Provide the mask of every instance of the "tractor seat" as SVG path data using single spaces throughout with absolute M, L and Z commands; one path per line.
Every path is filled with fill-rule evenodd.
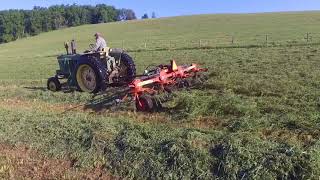
M 100 55 L 101 60 L 102 59 L 105 59 L 109 54 L 110 50 L 110 47 L 105 47 L 107 48 L 102 49 L 102 51 L 99 51 Z

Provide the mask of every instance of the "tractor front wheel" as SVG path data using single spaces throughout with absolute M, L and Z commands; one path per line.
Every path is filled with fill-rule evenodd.
M 48 79 L 47 84 L 47 89 L 51 91 L 56 92 L 61 90 L 61 85 L 58 78 L 56 77 L 52 77 Z

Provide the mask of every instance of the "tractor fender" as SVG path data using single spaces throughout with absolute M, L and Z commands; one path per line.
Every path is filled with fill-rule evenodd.
M 113 54 L 120 54 L 124 52 L 124 50 L 120 48 L 111 48 L 109 51 L 109 55 L 110 53 Z
M 136 74 L 136 69 L 135 64 L 133 59 L 127 52 L 122 49 L 118 48 L 112 48 L 114 49 L 110 49 L 109 56 L 113 57 L 117 60 L 115 61 L 120 61 L 120 65 L 122 63 L 126 65 L 128 69 L 128 71 L 126 75 L 127 77 L 125 81 L 128 83 L 132 81 L 135 78 Z
M 73 78 L 76 79 L 76 71 L 80 65 L 85 64 L 87 64 L 91 66 L 95 72 L 97 76 L 97 78 L 99 90 L 104 91 L 107 89 L 107 70 L 105 64 L 96 57 L 94 56 L 84 56 L 80 57 L 77 63 L 75 70 L 73 74 Z
M 121 59 L 122 54 L 126 52 L 122 49 L 120 48 L 113 48 L 109 50 L 109 54 L 108 55 L 113 57 L 117 60 Z

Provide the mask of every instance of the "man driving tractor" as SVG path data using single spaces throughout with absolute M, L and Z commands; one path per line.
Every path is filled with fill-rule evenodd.
M 96 52 L 103 51 L 107 48 L 107 44 L 105 40 L 102 36 L 101 33 L 97 32 L 98 33 L 95 33 L 96 42 L 95 46 L 92 50 Z
M 110 84 L 113 83 L 113 78 L 117 76 L 119 72 L 117 67 L 116 64 L 115 58 L 108 55 L 109 51 L 109 49 L 105 40 L 102 36 L 101 33 L 97 32 L 96 34 L 95 32 L 96 43 L 92 50 L 92 51 L 97 52 L 106 52 L 106 56 L 107 68 L 109 76 L 109 82 Z

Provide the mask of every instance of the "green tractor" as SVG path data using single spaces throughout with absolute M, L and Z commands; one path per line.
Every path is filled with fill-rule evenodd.
M 57 58 L 59 65 L 60 69 L 56 71 L 56 75 L 48 79 L 47 84 L 48 90 L 53 91 L 59 91 L 62 89 L 62 85 L 61 81 L 66 78 L 66 84 L 69 89 L 76 89 L 80 91 L 91 93 L 97 93 L 101 91 L 105 91 L 109 86 L 117 86 L 127 84 L 131 82 L 135 78 L 136 74 L 136 70 L 135 65 L 133 60 L 124 50 L 115 48 L 116 49 L 108 49 L 108 47 L 106 51 L 98 52 L 87 51 L 82 54 L 66 55 L 62 55 Z M 116 73 L 111 76 L 110 68 L 111 66 L 113 70 L 116 69 Z

